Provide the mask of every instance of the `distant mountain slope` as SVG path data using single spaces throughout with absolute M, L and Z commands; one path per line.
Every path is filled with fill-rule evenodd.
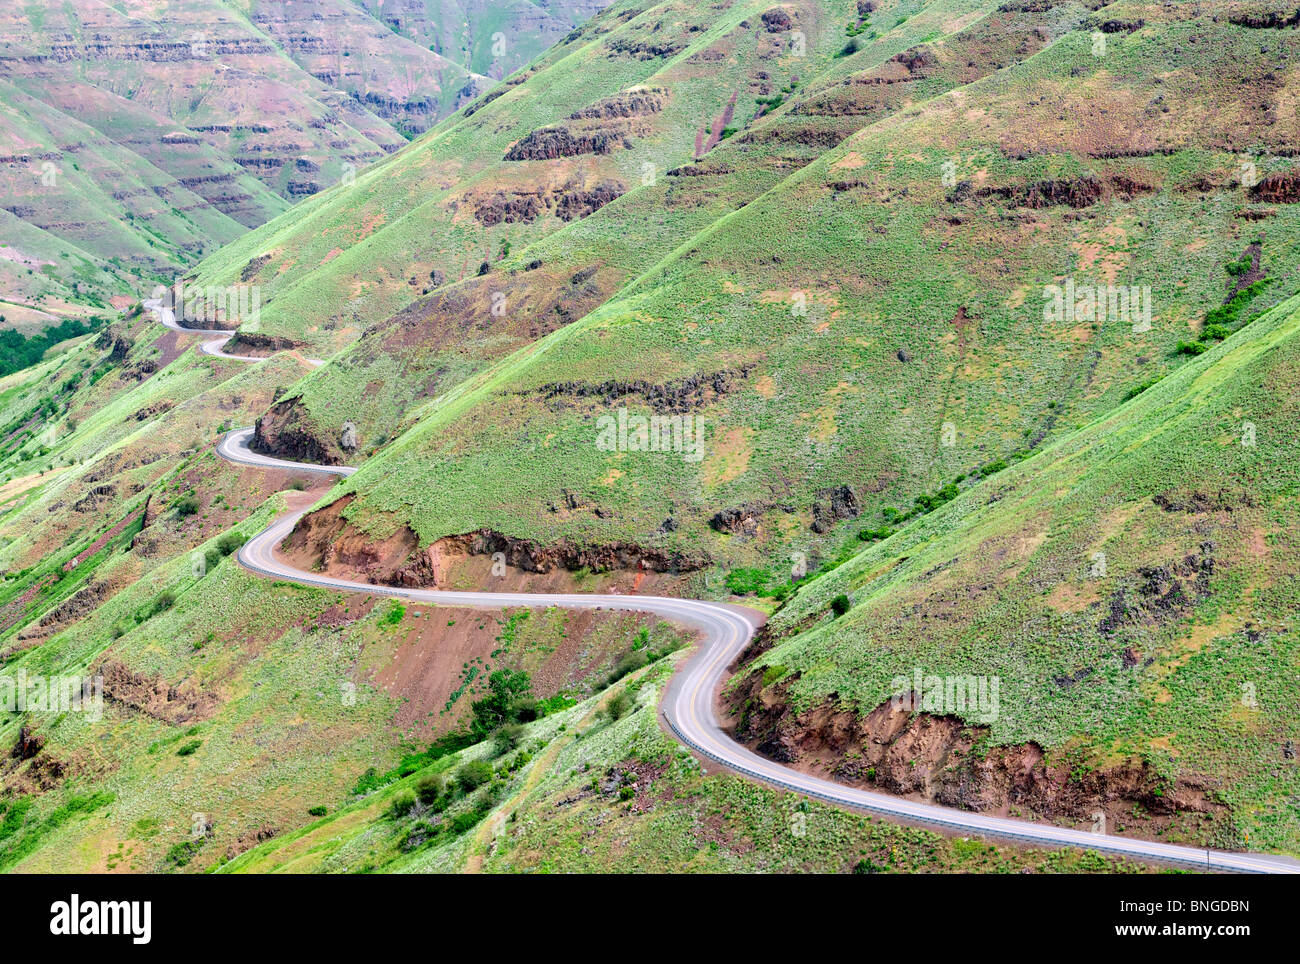
M 141 296 L 136 276 L 171 275 L 288 207 L 286 203 L 352 177 L 358 169 L 396 148 L 490 86 L 491 78 L 466 66 L 473 56 L 498 77 L 536 55 L 546 36 L 566 31 L 600 4 L 559 2 L 546 15 L 528 3 L 492 11 L 482 7 L 423 9 L 415 40 L 376 19 L 351 0 L 300 2 L 201 0 L 179 4 L 134 0 L 124 4 L 9 5 L 0 14 L 0 174 L 8 188 L 6 210 L 48 235 L 14 255 L 54 266 L 24 283 L 8 270 L 0 278 L 7 291 L 57 314 L 97 306 L 112 295 Z M 64 197 L 58 180 L 69 170 L 127 168 L 143 162 L 156 171 L 144 189 L 105 178 L 82 198 Z M 119 257 L 124 264 L 68 272 L 58 263 L 62 244 L 73 244 L 92 259 Z M 466 40 L 441 54 L 421 37 L 443 33 Z M 168 224 L 178 211 L 191 224 Z

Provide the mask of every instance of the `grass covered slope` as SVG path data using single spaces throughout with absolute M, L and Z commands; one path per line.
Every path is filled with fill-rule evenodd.
M 7 297 L 60 315 L 119 296 L 138 298 L 160 277 L 172 278 L 245 231 L 274 217 L 299 198 L 351 178 L 361 167 L 397 149 L 540 52 L 543 37 L 561 35 L 602 5 L 594 0 L 551 3 L 546 14 L 526 2 L 494 10 L 479 4 L 385 11 L 342 0 L 294 3 L 193 0 L 182 5 L 140 0 L 114 5 L 74 0 L 56 5 L 13 4 L 0 11 L 0 177 L 7 213 L 29 230 L 4 232 L 9 251 L 0 258 L 0 284 Z M 69 244 L 81 258 L 64 263 Z
M 268 333 L 338 348 L 440 286 L 477 276 L 482 267 L 559 229 L 691 159 L 724 133 L 723 120 L 741 122 L 756 111 L 755 96 L 776 96 L 807 60 L 829 57 L 855 7 L 846 0 L 805 6 L 806 58 L 789 57 L 792 29 L 770 32 L 759 19 L 768 4 L 753 0 L 733 3 L 718 11 L 693 11 L 671 3 L 643 7 L 625 0 L 606 8 L 528 66 L 394 156 L 360 174 L 354 184 L 333 189 L 220 252 L 201 266 L 200 283 L 232 284 L 248 269 L 265 291 L 260 325 Z
M 697 761 L 663 734 L 654 707 L 671 668 L 665 660 L 562 713 L 528 725 L 512 750 L 484 742 L 442 759 L 290 835 L 264 843 L 223 866 L 221 872 L 383 872 L 712 873 L 1141 872 L 1139 866 L 1073 850 L 1039 851 L 896 826 L 825 806 L 726 775 L 707 775 Z
M 766 650 L 742 666 L 732 694 L 739 734 L 780 759 L 898 792 L 915 792 L 954 805 L 1017 811 L 1086 824 L 1099 809 L 1120 829 L 1206 845 L 1300 852 L 1300 826 L 1292 803 L 1300 784 L 1293 744 L 1300 694 L 1296 684 L 1297 541 L 1296 494 L 1300 484 L 1294 426 L 1300 363 L 1300 299 L 1293 299 L 1131 401 L 978 486 L 803 588 L 771 619 Z M 890 712 L 887 700 L 914 688 L 917 671 L 927 678 L 981 677 L 1000 680 L 998 706 L 955 710 L 942 700 L 915 717 Z M 842 593 L 851 605 L 836 619 L 831 604 Z
M 999 12 L 972 20 L 982 5 L 965 0 L 926 3 L 905 17 L 902 11 L 879 12 L 871 32 L 850 12 L 831 4 L 818 11 L 791 8 L 790 21 L 748 16 L 689 55 L 646 57 L 641 85 L 601 98 L 564 118 L 565 130 L 634 130 L 633 147 L 614 150 L 624 194 L 591 212 L 565 208 L 548 217 L 548 193 L 512 187 L 516 173 L 556 182 L 574 169 L 568 156 L 512 161 L 492 167 L 479 183 L 505 178 L 499 190 L 475 202 L 474 218 L 505 237 L 468 278 L 435 267 L 429 280 L 414 272 L 408 282 L 423 294 L 392 317 L 372 322 L 356 343 L 298 384 L 258 422 L 258 446 L 283 455 L 356 464 L 419 418 L 421 406 L 507 354 L 595 311 L 684 245 L 778 185 L 844 138 L 919 99 L 940 94 L 1032 55 L 1048 41 L 1033 30 L 1047 21 L 1040 12 Z M 926 39 L 943 53 L 929 70 L 902 83 L 876 84 L 874 97 L 850 110 L 795 113 L 786 101 L 816 103 L 842 89 L 849 78 L 896 81 L 901 58 Z M 722 70 L 738 94 L 690 142 L 682 128 L 717 108 L 717 91 L 701 82 Z M 559 82 L 543 72 L 519 77 L 518 97 Z M 846 45 L 844 30 L 833 29 L 846 17 L 855 24 L 856 39 Z M 669 19 L 660 18 L 659 46 L 670 46 Z M 503 94 L 498 112 L 508 120 L 516 100 Z M 668 152 L 651 144 L 676 130 Z M 351 447 L 339 441 L 344 424 L 353 426 Z
M 353 497 L 342 513 L 356 531 L 377 541 L 409 527 L 424 550 L 446 537 L 487 528 L 519 539 L 587 545 L 630 544 L 706 556 L 719 566 L 785 569 L 793 552 L 813 561 L 835 559 L 888 528 L 887 508 L 902 516 L 940 504 L 973 479 L 1071 432 L 1296 290 L 1292 267 L 1300 250 L 1300 209 L 1285 187 L 1299 175 L 1284 153 L 1282 88 L 1252 83 L 1275 74 L 1297 40 L 1294 31 L 1259 31 L 1202 9 L 1124 2 L 1106 9 L 1128 26 L 1101 31 L 1102 17 L 1068 4 L 1050 8 L 1072 16 L 1029 57 L 868 124 L 733 212 L 717 217 L 586 314 L 458 384 L 468 365 L 450 353 L 440 356 L 452 375 L 424 371 L 445 394 L 418 410 L 419 421 L 368 460 L 339 490 Z M 799 94 L 700 162 L 727 185 L 733 160 L 772 138 L 807 138 L 806 118 L 868 110 L 859 92 L 908 85 L 976 55 L 969 37 L 998 36 L 1008 14 L 982 4 L 961 33 L 852 74 L 828 91 Z M 639 415 L 690 415 L 703 425 L 702 457 L 600 449 L 598 420 L 624 407 Z M 1046 292 L 1067 286 L 1134 286 L 1149 299 L 1150 318 L 1047 312 Z M 328 434 L 317 450 L 342 461 L 337 441 L 348 401 L 329 407 L 315 394 Z M 692 205 L 708 177 L 678 177 L 659 197 Z M 1259 142 L 1255 179 L 1243 184 L 1240 150 Z M 601 226 L 638 201 L 635 193 L 590 220 Z M 489 303 L 482 285 L 464 306 L 475 314 Z M 345 372 L 313 375 L 336 394 Z M 1099 98 L 1109 103 L 1106 123 L 1088 113 Z M 392 412 L 360 421 L 390 431 Z M 1106 39 L 1103 56 L 1094 52 L 1094 31 Z M 287 421 L 286 437 L 311 424 Z M 406 337 L 422 336 L 413 317 Z

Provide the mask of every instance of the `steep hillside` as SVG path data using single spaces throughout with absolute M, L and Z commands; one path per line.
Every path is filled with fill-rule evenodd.
M 655 718 L 655 705 L 669 668 L 660 665 L 631 677 L 610 692 L 528 726 L 514 752 L 480 744 L 411 773 L 408 777 L 296 832 L 264 843 L 223 866 L 222 872 L 317 872 L 782 873 L 1032 873 L 1139 872 L 1144 868 L 1078 851 L 1039 851 L 963 838 L 946 838 L 927 830 L 894 826 L 749 783 L 730 775 L 707 775 L 697 761 L 665 736 Z M 477 787 L 464 779 L 486 763 L 487 781 Z
M 409 280 L 426 293 L 391 318 L 371 324 L 356 345 L 299 386 L 259 423 L 259 442 L 267 450 L 334 461 L 357 460 L 396 435 L 413 405 L 441 394 L 491 360 L 584 317 L 693 237 L 776 186 L 839 141 L 906 102 L 902 96 L 883 95 L 867 109 L 815 116 L 768 113 L 788 97 L 805 98 L 810 90 L 835 89 L 864 64 L 880 64 L 868 74 L 887 76 L 896 59 L 923 38 L 950 31 L 947 62 L 914 86 L 933 95 L 994 69 L 966 67 L 971 58 L 1011 62 L 1032 55 L 1043 43 L 1032 30 L 1042 17 L 1014 12 L 975 22 L 959 15 L 977 4 L 940 2 L 900 20 L 863 52 L 847 55 L 843 31 L 828 27 L 854 15 L 844 8 L 800 14 L 819 29 L 807 34 L 778 19 L 769 24 L 746 8 L 735 8 L 732 30 L 701 36 L 691 55 L 645 60 L 657 69 L 628 91 L 612 93 L 564 119 L 564 129 L 582 132 L 598 122 L 616 132 L 629 124 L 641 125 L 643 135 L 628 149 L 614 151 L 609 163 L 621 158 L 618 202 L 573 214 L 563 192 L 552 215 L 548 193 L 508 186 L 519 178 L 558 180 L 573 169 L 570 157 L 513 160 L 511 147 L 505 161 L 489 168 L 495 193 L 446 204 L 474 203 L 474 218 L 484 226 L 484 262 L 465 264 L 457 275 L 436 267 L 427 281 L 413 270 Z M 743 99 L 692 86 L 726 69 Z M 337 439 L 345 421 L 357 426 L 357 450 L 344 452 Z M 612 40 L 589 45 L 555 67 L 577 58 L 606 55 Z M 506 97 L 483 110 L 509 119 L 519 103 Z M 655 152 L 654 141 L 670 131 L 676 125 L 675 153 Z M 518 85 L 519 99 L 548 79 L 544 71 Z M 763 134 L 735 136 L 752 125 Z M 658 26 L 670 22 L 663 16 L 644 21 Z M 710 124 L 698 126 L 700 113 L 710 114 Z M 792 56 L 797 41 L 804 55 Z
M 771 32 L 759 20 L 765 5 L 753 0 L 695 12 L 666 3 L 645 9 L 625 0 L 606 9 L 530 65 L 401 152 L 361 174 L 355 183 L 326 192 L 205 261 L 195 275 L 201 285 L 258 284 L 264 293 L 258 331 L 332 350 L 352 342 L 365 330 L 440 287 L 480 275 L 509 253 L 561 228 L 582 221 L 604 205 L 692 160 L 698 142 L 711 146 L 736 112 L 755 113 L 754 96 L 778 96 L 805 59 L 786 57 L 791 31 Z M 827 59 L 852 5 L 838 2 L 834 18 L 810 17 L 805 48 Z M 402 380 L 422 384 L 422 372 L 410 372 Z
M 1120 831 L 1233 848 L 1300 850 L 1300 824 L 1293 804 L 1300 785 L 1294 749 L 1300 692 L 1296 681 L 1300 471 L 1294 432 L 1300 365 L 1300 299 L 1293 299 L 1192 363 L 1042 452 L 975 485 L 948 504 L 799 590 L 770 623 L 764 651 L 746 661 L 732 690 L 737 732 L 767 754 L 844 780 L 975 809 L 1018 812 L 1087 825 L 1099 811 Z M 998 680 L 997 689 L 964 707 L 953 706 L 950 680 Z M 837 594 L 846 594 L 853 605 L 837 619 L 829 609 Z M 892 697 L 918 693 L 915 716 Z
M 654 708 L 692 633 L 638 613 L 419 605 L 254 576 L 234 554 L 286 509 L 310 510 L 277 549 L 286 565 L 393 586 L 682 595 L 747 602 L 772 614 L 726 690 L 735 736 L 775 759 L 839 780 L 954 806 L 1225 848 L 1297 853 L 1294 520 L 1300 168 L 1294 154 L 1299 33 L 1267 3 L 932 0 L 724 0 L 707 6 L 622 0 L 561 33 L 587 6 L 492 6 L 561 39 L 520 71 L 480 63 L 493 24 L 485 6 L 337 3 L 185 5 L 176 22 L 222 39 L 224 71 L 209 93 L 165 81 L 167 60 L 132 5 L 95 8 L 119 52 L 79 63 L 100 80 L 0 77 L 15 148 L 3 308 L 23 330 L 147 275 L 181 270 L 195 289 L 256 290 L 261 307 L 219 355 L 134 303 L 101 331 L 69 338 L 33 366 L 0 378 L 0 678 L 100 680 L 103 716 L 0 707 L 0 870 L 198 870 L 1134 870 L 1087 854 L 1033 852 L 894 827 L 705 772 L 660 729 Z M 314 8 L 369 52 L 384 29 L 411 58 L 354 70 L 294 26 Z M 408 143 L 418 102 L 399 82 L 416 49 L 504 80 L 490 86 L 428 73 L 430 130 Z M 259 451 L 359 469 L 345 479 L 226 461 L 214 449 L 228 429 L 255 425 Z M 985 683 L 975 707 L 932 697 L 953 676 Z M 48 197 L 31 164 L 74 140 Z M 300 177 L 324 189 L 253 229 Z M 7 70 L 61 70 L 54 50 L 9 58 Z M 384 157 L 345 179 L 343 166 L 370 146 Z M 916 714 L 888 701 L 920 687 Z
M 174 275 L 243 232 L 283 211 L 291 201 L 353 177 L 362 166 L 392 152 L 538 53 L 547 36 L 565 32 L 600 6 L 594 2 L 559 3 L 543 14 L 529 3 L 492 11 L 479 6 L 424 11 L 414 32 L 383 21 L 349 0 L 302 2 L 201 0 L 178 5 L 136 0 L 125 4 L 12 5 L 0 13 L 0 172 L 8 198 L 4 209 L 32 230 L 6 232 L 10 254 L 0 264 L 0 281 L 9 297 L 60 315 L 119 296 L 138 299 L 154 277 Z M 81 263 L 63 264 L 68 244 Z
M 938 505 L 991 466 L 1024 457 L 1177 367 L 1296 288 L 1297 212 L 1281 114 L 1291 109 L 1282 87 L 1263 83 L 1294 59 L 1294 30 L 1268 36 L 1205 10 L 1126 3 L 1106 8 L 1145 25 L 1103 32 L 1105 56 L 1094 55 L 1093 16 L 1073 7 L 1072 29 L 1044 30 L 1032 56 L 958 88 L 938 82 L 938 94 L 847 135 L 834 123 L 872 111 L 857 98 L 969 62 L 986 37 L 1005 37 L 1008 14 L 986 3 L 943 43 L 919 47 L 792 99 L 692 165 L 489 267 L 485 278 L 433 293 L 288 393 L 260 422 L 259 437 L 268 450 L 335 461 L 352 460 L 406 427 L 345 483 L 329 512 L 347 521 L 347 538 L 382 540 L 407 532 L 415 568 L 446 539 L 484 530 L 524 544 L 619 545 L 698 567 L 766 569 L 774 589 L 788 569 L 835 559 L 904 518 Z M 651 266 L 637 266 L 603 303 L 601 272 L 621 280 L 600 254 L 618 252 L 613 236 L 644 237 L 656 219 L 669 222 L 772 158 L 765 144 L 805 143 L 830 115 L 826 148 L 790 173 L 750 201 L 736 189 L 737 210 L 714 217 Z M 652 451 L 619 418 L 685 418 L 687 451 Z M 475 362 L 504 338 L 516 352 L 477 374 Z M 1149 67 L 1180 44 L 1198 52 L 1160 72 Z M 1106 122 L 1076 119 L 1100 100 L 1106 102 Z M 1246 170 L 1239 151 L 1255 137 L 1263 143 Z M 400 422 L 404 406 L 422 394 L 437 396 Z M 1089 311 L 1084 295 L 1101 288 L 1102 312 Z M 574 309 L 566 324 L 546 299 Z M 498 294 L 508 306 L 500 318 L 490 308 Z M 514 291 L 528 307 L 511 315 Z

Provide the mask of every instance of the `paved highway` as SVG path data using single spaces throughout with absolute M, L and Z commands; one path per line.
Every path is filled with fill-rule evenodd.
M 214 329 L 185 327 L 178 322 L 172 309 L 163 304 L 162 299 L 146 299 L 142 304 L 161 324 L 175 331 L 189 334 L 220 335 L 217 337 L 203 341 L 200 346 L 201 352 L 213 357 L 240 362 L 253 363 L 264 360 L 261 356 L 236 355 L 224 351 L 224 347 L 237 332 L 237 329 Z M 320 359 L 303 358 L 304 362 L 316 368 L 325 362 Z
M 672 679 L 660 707 L 677 738 L 703 756 L 741 774 L 838 805 L 848 806 L 888 817 L 915 821 L 957 832 L 987 835 L 1037 845 L 1070 845 L 1126 857 L 1217 870 L 1264 873 L 1300 873 L 1300 862 L 1285 857 L 1215 851 L 1085 831 L 955 809 L 847 786 L 799 772 L 769 760 L 732 740 L 716 719 L 715 697 L 727 668 L 761 625 L 762 615 L 746 608 L 719 603 L 668 597 L 609 594 L 533 594 L 402 589 L 337 578 L 296 568 L 277 556 L 276 549 L 305 513 L 305 509 L 285 513 L 243 546 L 236 557 L 243 567 L 265 576 L 339 590 L 405 598 L 417 602 L 486 608 L 524 606 L 647 612 L 701 631 L 701 646 Z M 249 450 L 252 428 L 227 433 L 216 450 L 221 457 L 237 464 L 345 476 L 356 470 L 350 467 L 314 465 L 272 458 Z

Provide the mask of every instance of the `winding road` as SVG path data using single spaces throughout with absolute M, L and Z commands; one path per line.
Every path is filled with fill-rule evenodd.
M 195 328 L 185 327 L 177 321 L 173 310 L 165 305 L 162 299 L 146 299 L 143 303 L 144 309 L 152 314 L 164 326 L 174 331 L 187 334 L 216 335 L 220 337 L 208 339 L 200 344 L 200 349 L 203 354 L 213 357 L 227 360 L 250 363 L 264 360 L 263 356 L 236 355 L 224 351 L 224 347 L 237 332 L 237 329 Z M 322 366 L 325 362 L 320 359 L 303 358 L 305 362 L 314 367 Z
M 308 509 L 285 512 L 239 550 L 236 560 L 247 569 L 264 576 L 332 589 L 396 597 L 424 603 L 488 608 L 521 606 L 646 612 L 700 631 L 701 645 L 677 672 L 665 692 L 660 708 L 667 724 L 679 740 L 699 754 L 741 775 L 838 805 L 957 832 L 992 836 L 1035 845 L 1068 845 L 1139 860 L 1152 860 L 1213 870 L 1262 873 L 1299 873 L 1300 863 L 1290 858 L 1259 854 L 1223 852 L 1091 832 L 949 808 L 900 797 L 850 787 L 793 770 L 761 756 L 731 739 L 717 719 L 714 699 L 728 667 L 762 624 L 761 614 L 739 606 L 681 598 L 614 594 L 547 594 L 446 591 L 396 588 L 333 577 L 296 568 L 277 555 L 277 548 Z M 235 464 L 343 476 L 356 470 L 348 467 L 315 465 L 267 457 L 249 449 L 253 429 L 229 432 L 217 446 L 217 455 Z M 209 352 L 210 342 L 202 346 L 206 353 L 246 361 L 262 360 Z

